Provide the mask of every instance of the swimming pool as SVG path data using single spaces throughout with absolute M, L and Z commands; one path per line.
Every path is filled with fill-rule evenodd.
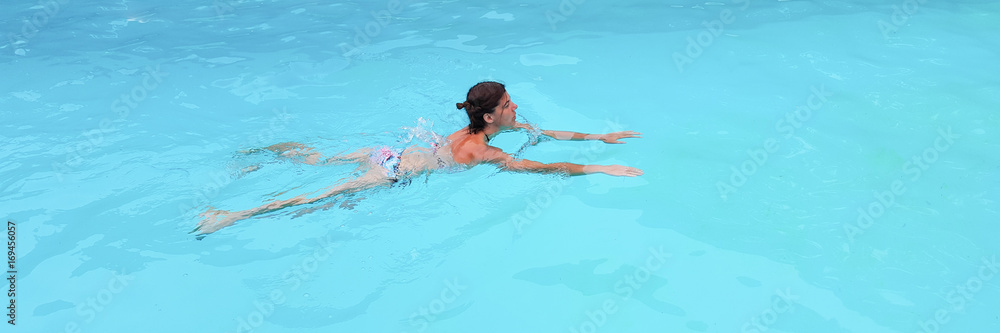
M 372 1 L 368 2 L 182 1 L 166 6 L 135 2 L 100 3 L 55 0 L 4 5 L 0 53 L 2 136 L 0 213 L 16 226 L 16 330 L 27 332 L 470 332 L 994 332 L 1000 330 L 1000 280 L 995 279 L 999 214 L 997 208 L 1000 83 L 998 72 L 1000 4 L 988 1 L 733 1 L 550 1 L 473 4 L 458 2 Z M 520 157 L 542 161 L 633 165 L 647 172 L 637 179 L 594 175 L 569 178 L 501 172 L 482 166 L 457 174 L 437 174 L 351 202 L 332 201 L 248 220 L 198 241 L 189 232 L 204 208 L 243 209 L 323 187 L 349 175 L 351 168 L 310 166 L 236 154 L 237 150 L 286 141 L 305 142 L 327 153 L 409 140 L 407 126 L 446 134 L 465 126 L 466 117 L 452 107 L 473 83 L 489 79 L 503 80 L 524 118 L 543 128 L 587 132 L 639 130 L 645 137 L 615 146 L 585 142 L 546 142 L 524 149 Z M 514 132 L 493 141 L 509 153 L 519 150 L 529 137 Z M 238 179 L 234 171 L 255 163 L 262 169 Z

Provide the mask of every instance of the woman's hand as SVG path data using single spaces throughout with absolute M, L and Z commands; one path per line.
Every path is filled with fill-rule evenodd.
M 518 129 L 522 129 L 530 131 L 534 130 L 534 129 L 530 124 L 524 123 L 515 122 L 515 124 L 510 128 Z
M 633 131 L 623 131 L 600 135 L 597 139 L 606 143 L 611 144 L 622 144 L 626 142 L 617 141 L 626 138 L 641 138 L 641 133 Z
M 641 169 L 619 165 L 610 165 L 608 166 L 602 166 L 601 172 L 609 175 L 616 176 L 620 176 L 633 177 L 643 175 L 644 173 Z

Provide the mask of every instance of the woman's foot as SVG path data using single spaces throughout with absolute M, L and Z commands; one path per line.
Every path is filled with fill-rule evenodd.
M 209 207 L 205 212 L 199 215 L 202 219 L 194 229 L 189 233 L 195 233 L 198 235 L 203 235 L 215 232 L 223 228 L 234 224 L 234 223 L 241 218 L 238 215 L 228 211 L 214 209 L 213 207 Z

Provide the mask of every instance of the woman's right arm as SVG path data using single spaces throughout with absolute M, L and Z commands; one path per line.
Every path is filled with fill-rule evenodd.
M 491 163 L 496 164 L 507 170 L 514 171 L 548 173 L 564 173 L 572 176 L 599 173 L 603 173 L 614 176 L 624 176 L 635 177 L 643 174 L 643 171 L 637 168 L 618 165 L 584 165 L 566 162 L 552 163 L 547 164 L 531 160 L 515 159 L 511 156 L 498 148 L 492 147 L 488 147 L 481 155 L 481 162 Z

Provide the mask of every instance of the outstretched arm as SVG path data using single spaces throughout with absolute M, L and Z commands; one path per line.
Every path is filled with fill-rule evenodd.
M 600 140 L 606 143 L 613 144 L 622 144 L 626 142 L 619 141 L 620 139 L 629 138 L 641 138 L 641 133 L 633 131 L 623 131 L 605 134 L 589 134 L 567 131 L 540 130 L 541 134 L 545 135 L 558 140 L 580 141 L 589 140 Z M 532 125 L 521 123 L 517 123 L 513 128 L 529 130 L 533 129 Z
M 642 175 L 644 173 L 641 169 L 619 165 L 584 165 L 566 162 L 552 163 L 547 164 L 531 160 L 515 159 L 511 156 L 498 148 L 490 147 L 482 154 L 482 162 L 497 164 L 504 169 L 512 171 L 548 173 L 564 173 L 572 176 L 599 173 L 603 173 L 614 176 L 624 176 L 633 177 Z

